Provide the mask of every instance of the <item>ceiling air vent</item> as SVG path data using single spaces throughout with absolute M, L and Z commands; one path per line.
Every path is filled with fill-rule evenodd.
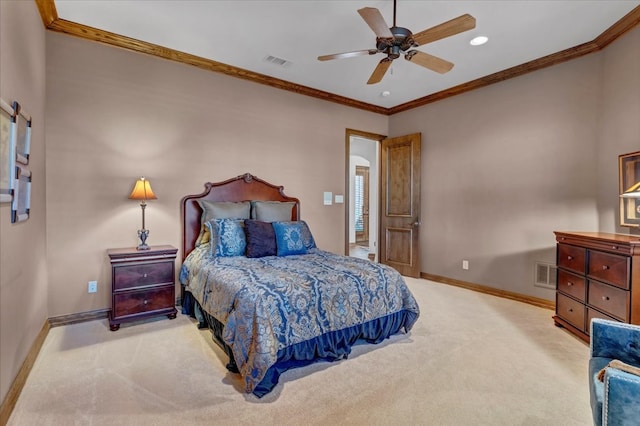
M 556 289 L 556 273 L 557 269 L 555 265 L 547 263 L 541 262 L 535 262 L 535 280 L 534 285 L 538 287 L 546 288 L 551 289 Z
M 289 61 L 281 58 L 270 55 L 269 55 L 264 58 L 264 62 L 265 61 L 280 67 L 288 67 L 293 63 Z

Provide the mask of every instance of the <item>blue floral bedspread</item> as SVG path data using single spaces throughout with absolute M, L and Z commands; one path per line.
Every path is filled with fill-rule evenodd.
M 419 316 L 419 307 L 401 275 L 391 267 L 361 259 L 339 255 L 313 248 L 308 254 L 281 257 L 271 256 L 259 258 L 233 257 L 210 257 L 207 244 L 197 248 L 185 259 L 180 272 L 180 280 L 205 310 L 225 325 L 223 339 L 232 350 L 239 370 L 245 382 L 245 392 L 253 392 L 265 376 L 270 367 L 274 366 L 283 350 L 321 337 L 334 336 L 342 330 L 349 330 L 379 321 L 396 321 L 395 328 L 385 335 L 377 335 L 377 342 L 404 328 L 408 333 Z

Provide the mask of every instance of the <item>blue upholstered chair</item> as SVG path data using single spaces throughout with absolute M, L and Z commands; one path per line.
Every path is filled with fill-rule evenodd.
M 626 425 L 640 425 L 640 376 L 613 368 L 607 368 L 602 383 L 597 377 L 599 371 L 611 361 L 615 359 L 636 367 L 640 367 L 640 326 L 598 319 L 593 319 L 591 325 L 591 338 L 590 342 L 591 354 L 589 366 L 590 399 L 594 424 L 611 426 Z

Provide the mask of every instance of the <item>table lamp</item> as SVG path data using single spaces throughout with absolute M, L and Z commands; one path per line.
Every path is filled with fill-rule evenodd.
M 149 230 L 145 229 L 145 216 L 146 200 L 153 200 L 157 199 L 150 185 L 150 182 L 143 177 L 137 180 L 133 189 L 128 199 L 141 200 L 140 204 L 142 211 L 142 229 L 138 230 L 138 235 L 140 239 L 141 243 L 137 246 L 137 250 L 148 250 L 150 247 L 145 243 L 149 233 Z

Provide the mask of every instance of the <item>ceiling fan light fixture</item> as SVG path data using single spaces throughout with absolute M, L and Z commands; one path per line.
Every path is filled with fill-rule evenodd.
M 410 49 L 467 31 L 475 28 L 476 24 L 475 18 L 468 13 L 414 34 L 408 28 L 396 26 L 396 0 L 393 1 L 393 26 L 389 27 L 378 9 L 370 7 L 366 7 L 358 10 L 359 14 L 376 35 L 376 48 L 372 49 L 317 56 L 318 60 L 322 61 L 381 53 L 387 55 L 377 65 L 366 84 L 376 84 L 380 82 L 390 68 L 391 62 L 403 55 L 408 61 L 441 74 L 448 72 L 453 68 L 454 64 L 443 59 L 418 51 Z
M 484 44 L 488 41 L 488 37 L 484 36 L 477 36 L 470 41 L 470 44 L 474 46 L 479 46 Z

